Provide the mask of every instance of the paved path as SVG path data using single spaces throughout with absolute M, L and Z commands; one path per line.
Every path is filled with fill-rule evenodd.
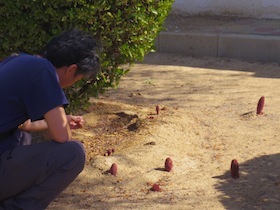
M 158 37 L 156 44 L 157 51 L 161 52 L 176 53 L 192 56 L 206 56 L 217 57 L 234 58 L 252 61 L 269 62 L 280 62 L 280 20 L 266 19 L 244 19 L 215 17 L 186 17 L 175 15 L 170 15 L 167 19 L 165 23 L 166 30 L 161 32 Z

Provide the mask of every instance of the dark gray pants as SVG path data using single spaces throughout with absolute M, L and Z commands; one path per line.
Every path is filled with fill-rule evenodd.
M 84 168 L 85 158 L 85 154 L 84 149 L 81 143 L 76 141 L 71 141 L 62 144 L 53 142 L 46 142 L 16 147 L 12 150 L 2 153 L 0 157 L 0 209 L 20 209 L 37 210 L 44 209 L 73 181 Z

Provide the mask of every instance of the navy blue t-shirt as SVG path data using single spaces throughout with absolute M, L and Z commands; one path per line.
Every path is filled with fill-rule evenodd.
M 30 118 L 33 121 L 43 118 L 44 114 L 50 110 L 58 106 L 62 106 L 68 104 L 65 94 L 59 84 L 58 77 L 52 64 L 46 59 L 26 54 L 20 54 L 22 55 L 9 57 L 0 63 L 0 133 L 4 133 L 16 128 Z M 1 140 L 0 142 L 0 151 L 1 149 Z

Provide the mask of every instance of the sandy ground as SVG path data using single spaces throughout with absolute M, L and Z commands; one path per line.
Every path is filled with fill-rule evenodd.
M 280 131 L 279 127 L 280 113 L 280 71 L 279 65 L 274 63 L 266 64 L 228 59 L 210 58 L 195 58 L 171 54 L 154 53 L 147 56 L 144 62 L 134 65 L 128 75 L 121 80 L 119 87 L 92 101 L 92 106 L 83 114 L 87 122 L 85 129 L 76 132 L 74 136 L 84 142 L 87 152 L 87 163 L 85 169 L 75 181 L 49 206 L 49 209 L 201 209 L 280 209 Z M 232 179 L 229 172 L 231 159 L 237 159 L 240 165 L 240 179 Z M 264 115 L 256 115 L 257 103 L 261 96 L 265 96 Z M 173 160 L 174 166 L 171 172 L 164 171 L 164 163 L 167 156 Z M 117 163 L 118 169 L 116 177 L 107 172 L 113 163 Z M 154 182 L 159 184 L 161 191 L 157 192 L 150 190 Z M 113 147 L 116 153 L 109 156 L 103 156 L 104 152 Z M 156 104 L 160 107 L 159 115 L 156 115 Z

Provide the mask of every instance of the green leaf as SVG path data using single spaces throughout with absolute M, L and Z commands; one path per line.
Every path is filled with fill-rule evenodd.
M 52 37 L 63 31 L 72 27 L 76 27 L 89 32 L 102 42 L 103 48 L 102 54 L 100 55 L 102 63 L 102 72 L 98 75 L 97 82 L 88 84 L 84 81 L 65 91 L 71 105 L 66 112 L 75 112 L 77 109 L 86 105 L 90 97 L 95 97 L 111 88 L 115 87 L 119 84 L 120 78 L 130 71 L 121 67 L 125 64 L 131 65 L 137 61 L 143 59 L 146 53 L 151 52 L 154 48 L 155 40 L 160 30 L 162 30 L 163 23 L 171 8 L 174 0 L 67 0 L 59 0 L 55 1 L 45 0 L 1 0 L 0 7 L 0 58 L 5 57 L 15 51 L 23 51 L 27 53 L 34 54 L 38 52 Z

